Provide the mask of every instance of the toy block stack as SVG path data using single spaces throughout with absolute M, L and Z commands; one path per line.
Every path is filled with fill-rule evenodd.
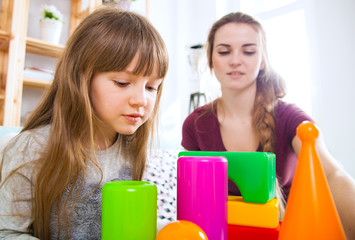
M 240 190 L 242 197 L 234 196 L 228 196 L 228 240 L 236 239 L 247 240 L 261 239 L 274 240 L 278 239 L 280 227 L 279 218 L 279 202 L 276 198 L 276 161 L 274 153 L 258 152 L 223 152 L 201 151 L 187 151 L 185 152 L 180 152 L 178 156 L 224 156 L 228 161 L 228 178 L 235 182 Z

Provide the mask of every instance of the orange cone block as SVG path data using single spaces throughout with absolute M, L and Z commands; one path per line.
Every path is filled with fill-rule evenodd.
M 297 134 L 302 142 L 302 146 L 299 155 L 298 163 L 294 177 L 285 213 L 279 236 L 279 240 L 290 240 L 297 239 L 308 240 L 321 239 L 323 240 L 346 239 L 344 232 L 342 227 L 321 165 L 315 146 L 315 141 L 319 134 L 317 127 L 313 123 L 305 122 L 298 126 L 297 130 Z

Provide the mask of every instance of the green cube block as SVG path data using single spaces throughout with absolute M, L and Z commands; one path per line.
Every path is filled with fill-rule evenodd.
M 104 240 L 154 240 L 156 236 L 157 204 L 157 190 L 156 186 L 148 182 L 138 181 L 113 181 L 104 184 L 102 194 L 102 218 L 101 239 Z
M 276 196 L 276 158 L 274 153 L 262 152 L 224 152 L 202 151 L 183 151 L 179 153 L 179 157 L 182 156 L 224 156 L 228 161 L 228 178 L 235 182 L 239 189 L 245 202 L 254 203 L 265 203 Z

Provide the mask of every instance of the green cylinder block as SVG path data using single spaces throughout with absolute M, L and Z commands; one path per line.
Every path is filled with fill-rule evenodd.
M 138 181 L 113 181 L 104 184 L 102 192 L 102 217 L 101 240 L 138 240 L 154 240 L 156 236 L 157 206 L 157 189 L 155 185 L 148 182 Z
M 179 153 L 179 157 L 182 156 L 224 156 L 228 161 L 228 178 L 235 182 L 239 189 L 245 202 L 254 203 L 265 203 L 276 196 L 276 158 L 274 153 L 262 152 L 224 152 L 202 151 L 183 151 Z

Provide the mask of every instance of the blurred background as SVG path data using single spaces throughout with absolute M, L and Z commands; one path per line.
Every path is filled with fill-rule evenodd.
M 270 63 L 286 80 L 288 92 L 285 101 L 295 103 L 313 117 L 323 131 L 326 143 L 333 156 L 355 177 L 355 144 L 353 138 L 355 134 L 355 78 L 353 72 L 355 65 L 355 0 L 192 0 L 137 0 L 131 3 L 131 10 L 146 16 L 146 10 L 148 6 L 148 18 L 161 34 L 166 43 L 170 58 L 170 66 L 164 85 L 164 91 L 162 96 L 159 129 L 160 149 L 181 149 L 181 129 L 183 121 L 192 109 L 219 96 L 218 84 L 207 68 L 204 50 L 200 47 L 205 44 L 210 27 L 217 19 L 230 12 L 241 11 L 252 15 L 262 23 L 266 31 Z M 67 40 L 70 9 L 70 0 L 30 0 L 30 19 L 37 19 L 39 6 L 43 4 L 54 4 L 65 16 L 61 45 Z M 24 90 L 24 98 L 22 106 L 23 116 L 37 104 L 40 94 L 34 90 Z M 44 68 L 53 68 L 57 59 L 38 60 L 36 55 L 28 54 L 27 65 L 34 61 L 41 61 Z M 39 31 L 29 20 L 28 35 L 32 37 L 38 37 Z

